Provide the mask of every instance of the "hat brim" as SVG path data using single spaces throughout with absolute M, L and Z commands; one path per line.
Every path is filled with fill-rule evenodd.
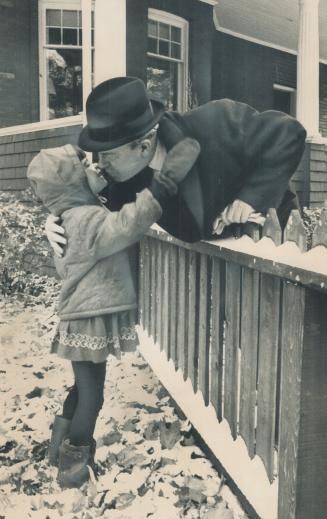
M 132 134 L 125 135 L 121 138 L 117 140 L 100 141 L 92 139 L 90 132 L 89 126 L 87 125 L 82 129 L 78 139 L 78 145 L 85 151 L 93 152 L 110 150 L 121 146 L 141 137 L 158 123 L 165 111 L 165 107 L 163 103 L 154 99 L 150 99 L 153 111 L 153 117 L 150 121 L 137 131 Z

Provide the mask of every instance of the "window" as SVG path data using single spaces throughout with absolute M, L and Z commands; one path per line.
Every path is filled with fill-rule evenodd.
M 43 0 L 41 6 L 40 21 L 40 91 L 41 119 L 53 119 L 76 115 L 82 112 L 83 108 L 82 59 L 82 46 L 83 42 L 81 0 L 66 1 L 62 0 L 54 1 Z M 92 12 L 92 32 L 91 36 L 92 54 L 94 53 L 94 12 Z
M 273 108 L 280 111 L 284 112 L 295 117 L 296 115 L 296 90 L 293 88 L 277 84 L 273 84 Z
M 176 110 L 186 110 L 187 104 L 187 85 L 188 65 L 187 61 L 188 51 L 188 22 L 176 16 L 153 9 L 149 9 L 148 30 L 147 63 L 147 87 L 150 92 L 163 98 L 166 104 L 167 109 Z

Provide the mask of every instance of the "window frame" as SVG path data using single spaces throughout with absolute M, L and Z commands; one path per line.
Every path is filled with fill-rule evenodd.
M 283 85 L 278 83 L 274 83 L 273 86 L 273 91 L 277 90 L 278 91 L 288 92 L 290 95 L 290 114 L 292 117 L 296 117 L 296 88 Z
M 39 97 L 40 121 L 53 121 L 47 118 L 48 112 L 47 85 L 47 66 L 45 54 L 45 48 L 55 48 L 60 47 L 70 49 L 79 49 L 83 52 L 83 45 L 72 45 L 50 44 L 46 44 L 46 13 L 47 9 L 77 10 L 82 12 L 82 0 L 39 0 L 39 20 L 38 24 L 39 40 Z M 70 120 L 82 120 L 83 116 L 83 112 L 80 112 L 78 115 L 70 116 Z M 58 118 L 59 119 L 66 119 L 66 117 Z
M 178 75 L 177 109 L 179 111 L 186 111 L 188 106 L 188 84 L 189 38 L 189 22 L 185 19 L 166 11 L 150 8 L 148 10 L 148 17 L 147 22 L 151 20 L 177 27 L 181 29 L 181 59 L 178 59 L 146 51 L 146 56 L 155 58 L 180 64 L 181 71 Z M 147 26 L 147 32 L 148 30 L 148 24 Z

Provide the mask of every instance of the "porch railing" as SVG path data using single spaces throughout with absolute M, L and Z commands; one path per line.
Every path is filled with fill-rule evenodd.
M 293 212 L 283 236 L 278 223 L 275 211 L 271 209 L 261 236 L 257 228 L 247 227 L 242 238 L 188 244 L 175 239 L 155 226 L 141 242 L 140 255 L 139 297 L 141 348 L 142 353 L 223 467 L 254 514 L 263 519 L 323 519 L 327 516 L 327 217 L 323 216 L 313 235 L 312 249 L 307 251 L 305 230 L 298 211 Z

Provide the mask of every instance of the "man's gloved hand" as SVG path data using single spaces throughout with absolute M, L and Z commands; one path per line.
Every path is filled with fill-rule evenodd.
M 212 234 L 220 235 L 226 226 L 235 223 L 245 223 L 249 221 L 257 223 L 260 225 L 264 225 L 265 217 L 260 213 L 256 212 L 252 206 L 241 200 L 236 199 L 224 209 L 224 211 L 214 220 Z
M 161 171 L 155 173 L 150 188 L 151 192 L 159 201 L 159 202 L 167 197 L 176 195 L 178 190 L 178 185 L 186 176 L 193 166 L 201 150 L 199 142 L 194 139 L 187 137 L 179 142 L 168 152 L 162 167 Z
M 49 214 L 46 220 L 45 226 L 45 230 L 46 236 L 54 252 L 58 257 L 62 257 L 64 252 L 63 247 L 67 243 L 67 239 L 64 236 L 64 229 L 59 225 L 60 221 L 60 217 L 57 217 L 51 214 Z

